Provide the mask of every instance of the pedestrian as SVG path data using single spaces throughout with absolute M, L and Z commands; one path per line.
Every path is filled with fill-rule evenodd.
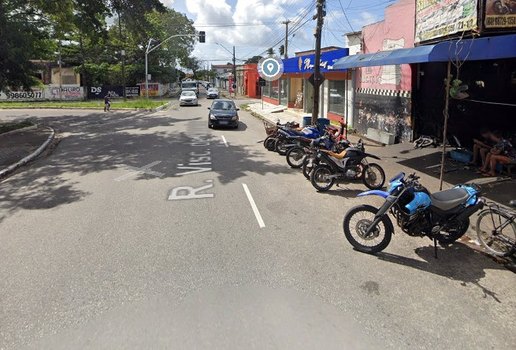
M 487 155 L 494 145 L 493 137 L 492 136 L 492 132 L 484 128 L 480 130 L 480 138 L 476 139 L 477 138 L 473 139 L 474 144 L 473 147 L 473 158 L 469 165 L 476 165 L 480 157 L 481 163 L 481 167 L 485 166 L 485 162 Z
M 110 110 L 110 93 L 109 93 L 105 95 L 104 100 L 104 111 L 106 112 Z
M 478 171 L 484 176 L 496 176 L 496 168 L 498 164 L 508 164 L 516 160 L 516 151 L 510 142 L 502 137 L 501 133 L 497 131 L 492 133 L 492 140 L 497 143 L 493 147 L 489 152 L 486 157 L 484 166 Z

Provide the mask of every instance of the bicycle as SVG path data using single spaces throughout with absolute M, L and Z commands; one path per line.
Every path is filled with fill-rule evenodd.
M 516 252 L 516 211 L 507 209 L 493 202 L 487 203 L 488 208 L 483 210 L 479 213 L 476 226 L 476 230 L 479 242 L 484 246 L 489 253 L 495 256 L 504 257 L 510 256 Z M 511 206 L 516 207 L 516 199 L 510 202 Z

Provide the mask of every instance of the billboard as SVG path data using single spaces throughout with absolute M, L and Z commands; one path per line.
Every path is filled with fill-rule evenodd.
M 122 86 L 109 86 L 105 85 L 103 86 L 95 86 L 89 87 L 88 92 L 88 99 L 103 99 L 107 95 L 113 98 L 123 98 L 123 91 L 124 91 Z M 125 88 L 126 93 L 126 97 L 138 97 L 141 89 L 137 86 L 130 86 Z
M 486 0 L 484 8 L 485 11 L 484 16 L 484 27 L 487 29 L 512 29 L 516 28 L 516 0 Z
M 454 34 L 478 29 L 478 21 L 477 0 L 416 0 L 416 17 L 415 40 L 416 43 L 428 41 L 434 39 L 448 36 Z
M 46 85 L 46 86 L 35 88 L 29 91 L 16 90 L 12 91 L 0 91 L 0 100 L 13 101 L 34 101 L 57 100 L 82 100 L 84 96 L 84 88 L 77 85 L 64 85 L 59 88 L 59 86 L 51 85 Z

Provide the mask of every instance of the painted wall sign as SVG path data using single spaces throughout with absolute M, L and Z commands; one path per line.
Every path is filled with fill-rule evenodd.
M 477 0 L 416 0 L 416 12 L 415 43 L 423 42 L 457 33 L 474 30 L 478 29 L 477 10 Z
M 315 63 L 315 54 L 310 54 L 312 55 L 307 55 L 295 57 L 283 60 L 284 69 L 284 73 L 296 73 L 313 72 Z M 339 59 L 345 57 L 349 55 L 349 49 L 345 48 L 321 53 L 320 68 L 321 73 L 333 71 L 346 71 L 344 70 L 333 70 L 333 64 Z
M 61 88 L 61 95 L 59 91 L 59 86 L 52 85 L 48 85 L 41 88 L 35 88 L 30 91 L 4 91 L 0 92 L 0 100 L 15 101 L 33 101 L 56 100 L 80 100 L 84 98 L 84 88 L 77 85 L 63 85 Z
M 484 27 L 487 29 L 512 29 L 516 28 L 516 0 L 485 0 L 485 4 Z

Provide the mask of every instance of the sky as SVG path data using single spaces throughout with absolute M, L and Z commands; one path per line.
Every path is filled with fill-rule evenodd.
M 197 30 L 204 30 L 206 34 L 206 43 L 197 43 L 192 55 L 211 64 L 230 63 L 232 47 L 235 46 L 237 64 L 244 60 L 256 55 L 264 55 L 266 50 L 270 47 L 274 47 L 277 54 L 279 46 L 284 43 L 285 35 L 285 25 L 281 23 L 286 20 L 290 20 L 289 29 L 289 56 L 293 56 L 295 52 L 313 49 L 315 45 L 314 32 L 316 21 L 311 19 L 315 13 L 315 6 L 316 0 L 160 0 L 167 6 L 177 11 L 185 14 L 188 18 L 192 19 Z M 327 14 L 324 21 L 322 41 L 322 46 L 345 46 L 344 33 L 360 30 L 362 26 L 382 20 L 384 16 L 384 9 L 395 1 L 393 0 L 327 0 L 326 10 Z

